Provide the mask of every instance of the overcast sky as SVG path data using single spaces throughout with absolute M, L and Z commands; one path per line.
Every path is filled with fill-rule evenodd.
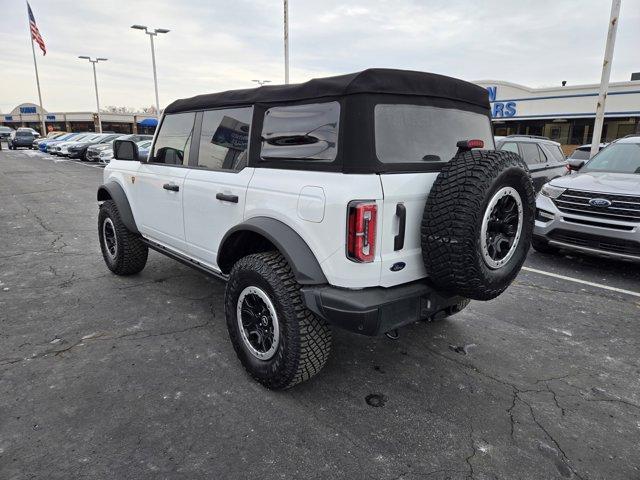
M 391 67 L 435 72 L 469 80 L 500 79 L 535 87 L 559 85 L 563 79 L 572 84 L 599 82 L 610 8 L 609 0 L 470 1 L 466 0 L 290 0 L 291 82 L 300 82 L 314 77 L 353 72 L 370 67 Z M 77 55 L 109 57 L 109 62 L 97 65 L 101 105 L 143 107 L 154 103 L 149 37 L 128 27 L 135 23 L 172 30 L 157 39 L 156 45 L 161 107 L 176 98 L 229 89 L 250 87 L 252 78 L 269 79 L 274 83 L 283 83 L 282 0 L 30 0 L 48 52 L 44 58 L 36 47 L 45 110 L 52 111 L 90 111 L 96 108 L 90 64 Z M 0 110 L 6 113 L 22 102 L 38 103 L 25 4 L 19 0 L 0 0 L 0 46 Z M 623 0 L 611 80 L 628 81 L 632 72 L 640 70 L 640 0 Z

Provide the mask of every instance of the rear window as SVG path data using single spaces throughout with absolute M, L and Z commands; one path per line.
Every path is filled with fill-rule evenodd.
M 494 142 L 489 118 L 485 115 L 461 110 L 428 106 L 401 104 L 378 104 L 375 108 L 375 146 L 378 159 L 384 163 L 445 163 L 453 157 L 457 150 L 457 142 L 461 140 L 479 139 L 484 141 L 485 148 L 494 149 Z

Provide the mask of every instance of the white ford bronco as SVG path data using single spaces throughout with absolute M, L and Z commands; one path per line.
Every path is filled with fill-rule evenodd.
M 388 333 L 415 321 L 440 319 L 462 310 L 471 299 L 490 300 L 505 290 L 520 270 L 530 245 L 535 210 L 534 189 L 525 162 L 515 153 L 495 150 L 490 121 L 490 107 L 486 89 L 463 81 L 429 73 L 372 68 L 358 73 L 312 80 L 298 85 L 270 86 L 203 95 L 173 102 L 165 109 L 147 160 L 140 161 L 135 142 L 115 140 L 114 159 L 104 170 L 104 184 L 98 189 L 100 247 L 108 268 L 117 275 L 134 275 L 144 269 L 149 248 L 226 281 L 225 312 L 230 339 L 242 363 L 251 376 L 270 389 L 286 389 L 320 372 L 331 350 L 331 326 L 370 336 Z

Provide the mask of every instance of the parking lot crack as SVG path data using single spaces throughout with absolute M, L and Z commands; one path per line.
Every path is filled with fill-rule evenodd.
M 95 333 L 83 336 L 82 338 L 72 343 L 67 347 L 59 349 L 49 349 L 25 358 L 14 358 L 0 359 L 0 366 L 10 365 L 26 361 L 52 356 L 56 357 L 61 356 L 77 347 L 93 341 L 101 341 L 127 339 L 134 340 L 138 340 L 162 336 L 177 334 L 187 332 L 193 330 L 204 328 L 209 325 L 209 321 L 201 324 L 195 325 L 180 329 L 153 333 L 149 333 L 145 335 L 145 331 L 132 332 L 120 335 L 108 335 L 105 333 Z
M 536 417 L 534 410 L 530 403 L 519 397 L 519 399 L 522 403 L 527 406 L 532 420 L 545 435 L 553 444 L 559 453 L 560 453 L 563 464 L 570 470 L 572 474 L 576 476 L 578 479 L 583 480 L 583 478 L 575 469 L 570 461 L 570 460 L 558 441 L 553 436 Z M 563 466 L 556 465 L 560 471 Z
M 474 424 L 470 423 L 470 430 L 469 434 L 470 442 L 470 446 L 472 450 L 471 454 L 464 459 L 469 468 L 469 472 L 466 478 L 473 480 L 474 478 L 474 468 L 472 462 L 477 453 L 477 449 L 475 445 L 474 436 L 474 430 L 473 425 Z

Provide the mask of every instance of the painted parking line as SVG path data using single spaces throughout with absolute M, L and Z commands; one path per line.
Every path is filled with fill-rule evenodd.
M 545 271 L 523 266 L 522 269 L 523 270 L 530 272 L 548 276 L 555 278 L 589 286 L 611 291 L 628 295 L 636 297 L 640 297 L 640 292 L 637 292 L 609 286 L 576 278 Z

